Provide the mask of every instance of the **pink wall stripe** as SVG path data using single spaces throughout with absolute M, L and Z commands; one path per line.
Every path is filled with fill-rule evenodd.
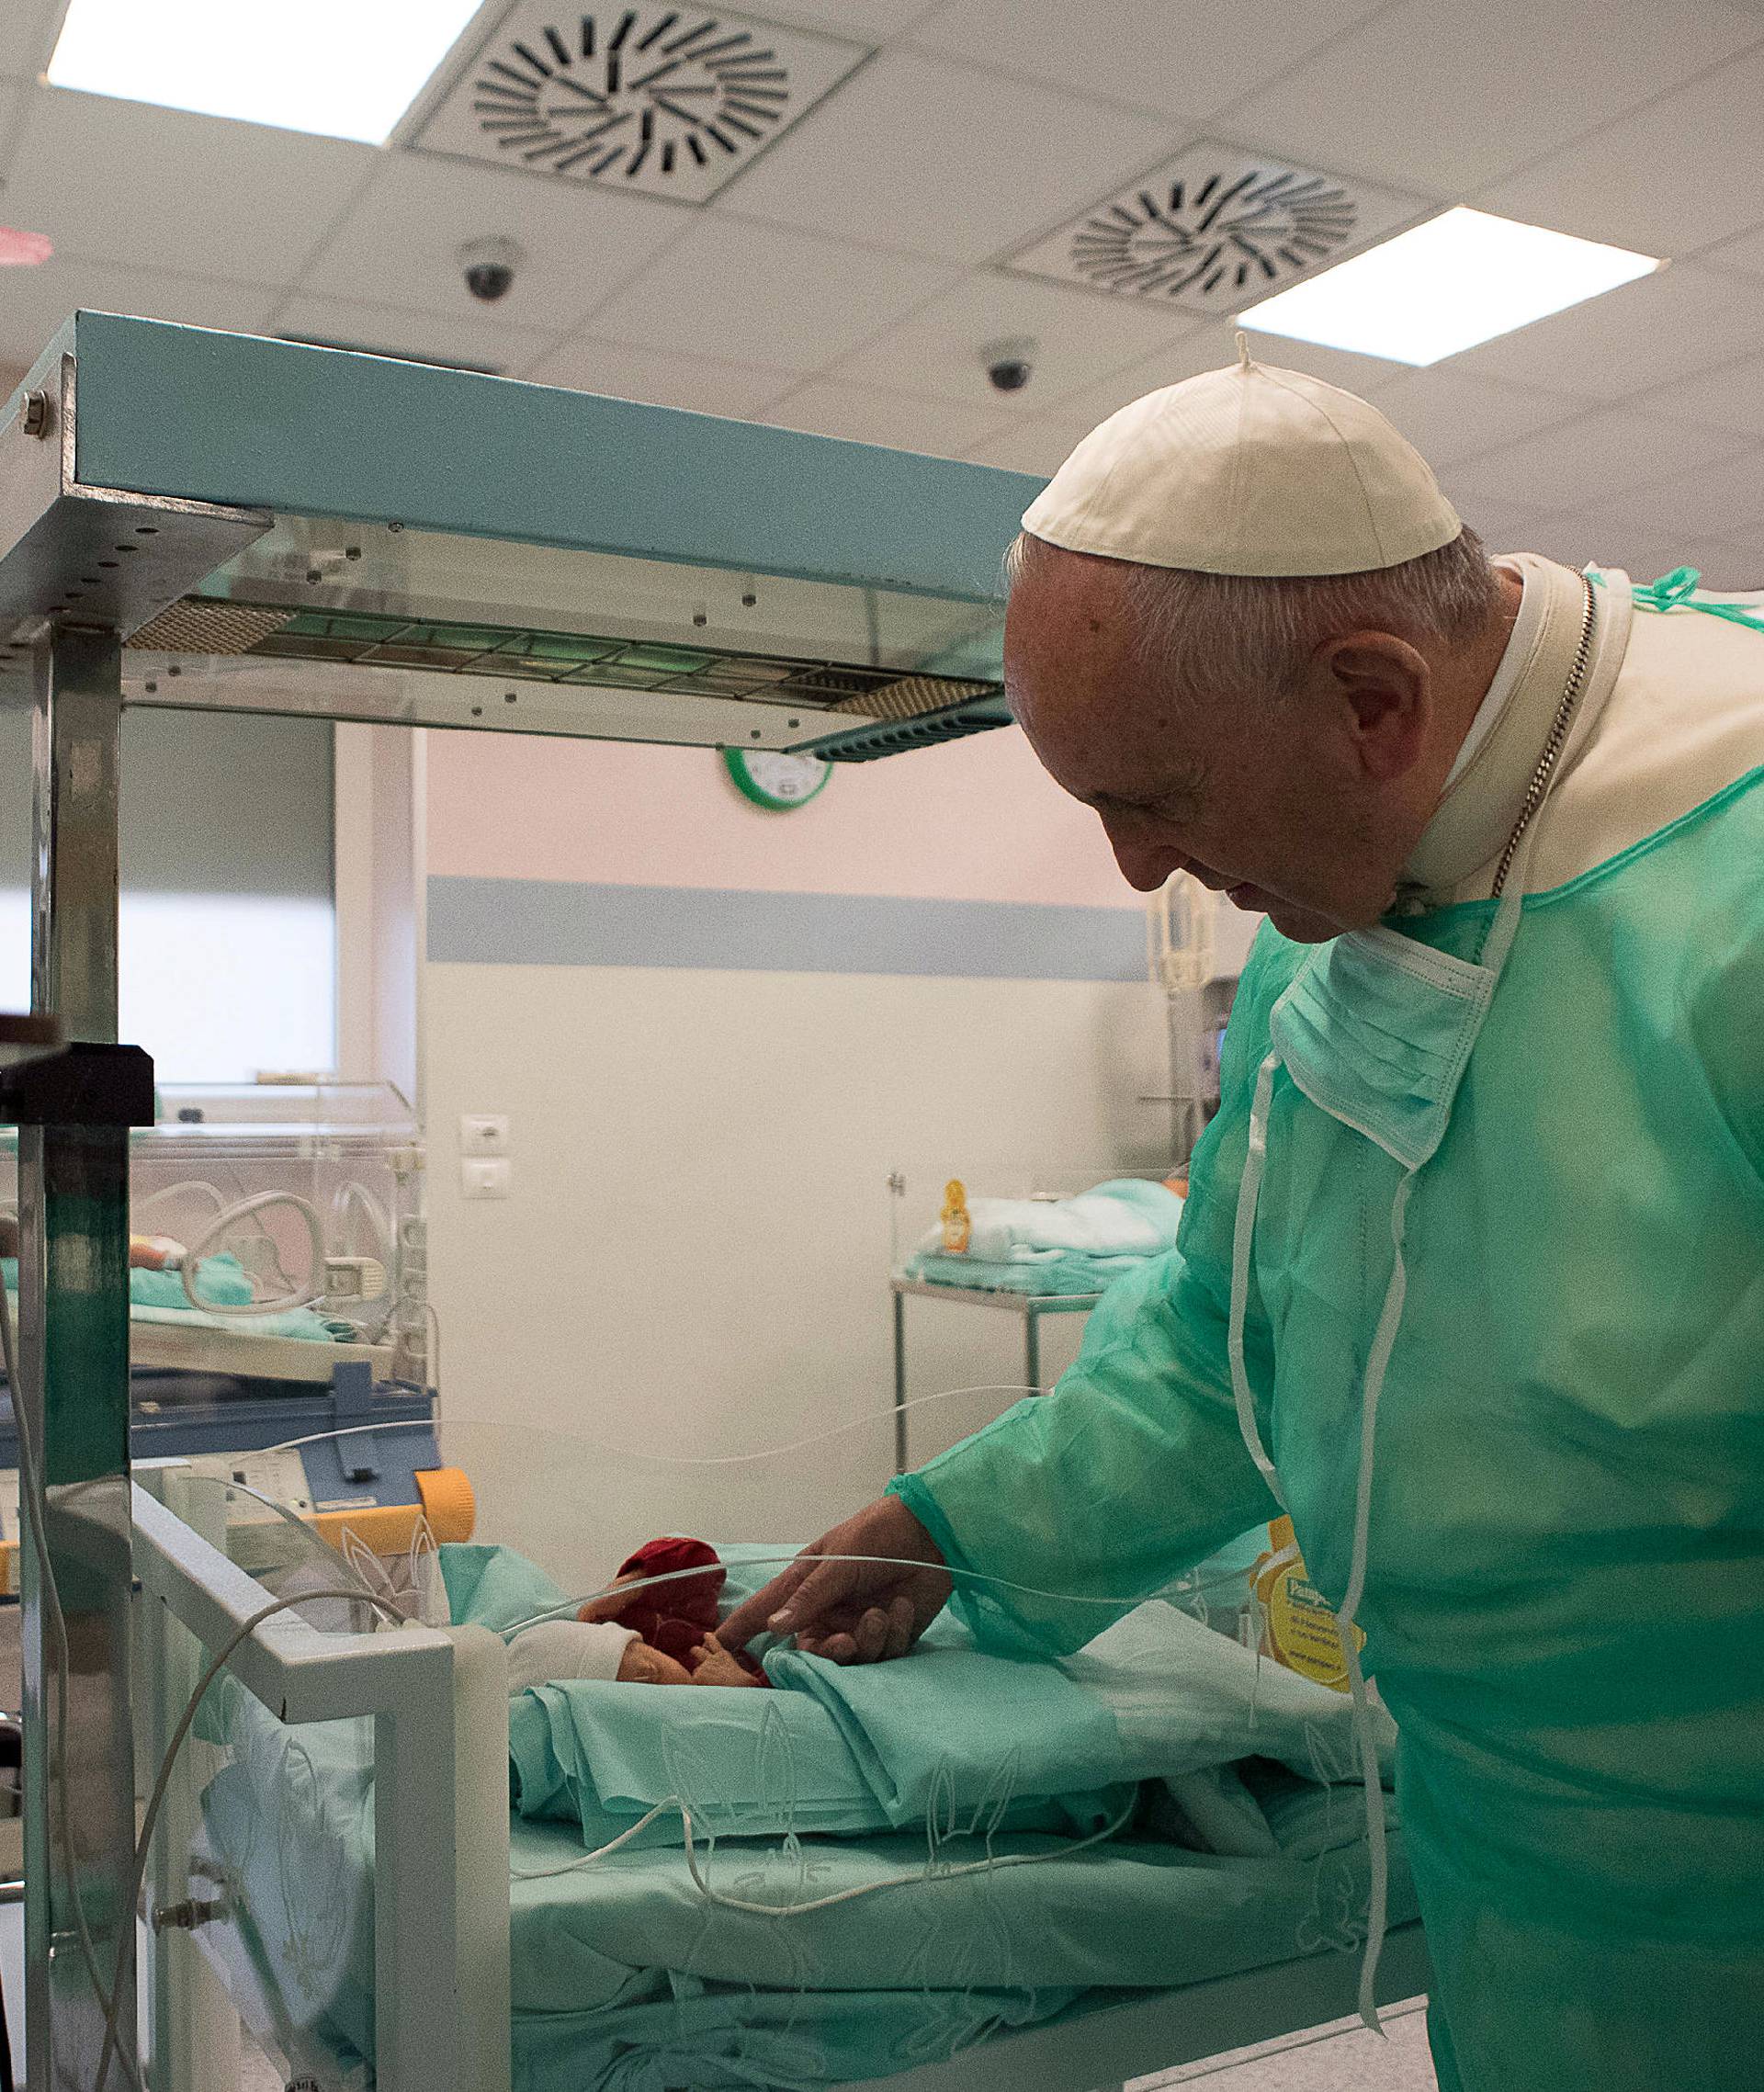
M 809 806 L 786 814 L 766 813 L 740 796 L 713 752 L 525 737 L 435 734 L 429 741 L 429 870 L 442 876 L 1136 908 L 1142 903 L 1118 873 L 1095 817 L 1054 786 L 1018 732 L 1005 729 L 878 763 L 839 767 L 827 790 Z

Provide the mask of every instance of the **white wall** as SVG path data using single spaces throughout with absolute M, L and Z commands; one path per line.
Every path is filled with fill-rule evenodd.
M 952 1174 L 984 1191 L 1162 1163 L 1169 1114 L 1137 1096 L 1164 1088 L 1162 1004 L 1143 980 L 952 976 L 451 959 L 438 941 L 424 973 L 433 1295 L 442 1321 L 441 1373 L 449 1454 L 472 1469 L 489 1528 L 583 1582 L 660 1530 L 800 1541 L 877 1493 L 892 1468 L 889 1173 L 906 1174 L 905 1223 L 922 1227 Z M 647 881 L 672 864 L 727 884 L 900 896 L 929 907 L 924 807 L 950 794 L 977 831 L 946 859 L 954 899 L 1009 892 L 1012 854 L 1051 911 L 1064 888 L 1106 930 L 1135 971 L 1140 904 L 1116 876 L 1091 822 L 1043 781 L 1012 735 L 840 774 L 815 809 L 773 818 L 737 801 L 705 754 L 429 737 L 430 872 L 452 878 L 588 873 L 575 890 L 590 910 L 608 876 Z M 1021 1379 L 1020 1330 L 1005 1315 L 910 1302 L 913 1393 Z M 513 1124 L 513 1194 L 504 1202 L 467 1202 L 459 1193 L 458 1121 L 466 1113 L 507 1113 Z M 1003 1393 L 920 1414 L 910 1442 L 918 1460 L 1012 1400 Z M 621 1453 L 690 1458 L 740 1454 L 856 1421 L 861 1429 L 778 1462 L 696 1468 L 644 1463 Z M 1046 1326 L 1046 1377 L 1071 1359 L 1079 1323 Z M 511 933 L 533 889 L 505 886 Z
M 605 1447 L 696 1455 L 749 1452 L 866 1417 L 871 1428 L 763 1467 L 685 1471 L 571 1453 L 570 1511 L 610 1562 L 654 1532 L 695 1525 L 725 1535 L 806 1537 L 876 1493 L 891 1470 L 890 1176 L 904 1171 L 915 1214 L 953 1172 L 981 1187 L 1043 1167 L 1102 1173 L 1141 1148 L 1125 1040 L 1145 1031 L 1149 990 L 1102 984 L 432 965 L 428 977 L 432 1284 L 441 1317 L 447 1415 L 495 1422 L 471 1446 L 479 1470 L 526 1459 L 532 1431 L 579 1436 Z M 1016 1324 L 1003 1316 L 910 1302 L 914 1392 L 1021 1378 Z M 507 1112 L 514 1124 L 513 1191 L 506 1204 L 461 1198 L 452 1136 L 461 1112 Z M 922 1418 L 911 1436 L 919 1458 L 1009 1403 L 1001 1395 Z M 526 1538 L 548 1532 L 558 1500 L 524 1486 Z M 1046 1345 L 1054 1370 L 1071 1357 L 1070 1322 Z

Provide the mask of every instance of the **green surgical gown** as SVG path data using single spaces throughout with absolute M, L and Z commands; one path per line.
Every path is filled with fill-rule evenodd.
M 1436 1968 L 1432 2034 L 1443 2092 L 1736 2092 L 1764 2081 L 1764 776 L 1756 772 L 1614 860 L 1526 900 L 1521 925 L 1439 1151 L 1415 1181 L 1408 1220 L 1408 1296 L 1378 1415 L 1364 1627 L 1368 1667 L 1400 1728 L 1398 1799 Z M 1053 1397 L 1026 1401 L 895 1487 L 956 1565 L 1046 1589 L 1148 1593 L 1276 1508 L 1239 1440 L 1226 1343 L 1234 1215 L 1256 1070 L 1269 1049 L 1269 1012 L 1304 953 L 1264 926 L 1245 973 L 1227 1046 L 1223 1106 L 1198 1150 L 1178 1246 L 1130 1312 L 1111 1311 Z M 1245 1340 L 1257 1411 L 1314 1580 L 1338 1603 L 1348 1576 L 1363 1374 L 1392 1263 L 1389 1216 L 1399 1165 L 1304 1098 L 1283 1069 L 1275 1077 Z M 1073 1648 L 1098 1630 L 1095 1611 L 976 1588 L 959 1601 L 990 1645 Z M 1465 903 L 1394 925 L 1432 946 L 1470 957 L 1493 904 Z

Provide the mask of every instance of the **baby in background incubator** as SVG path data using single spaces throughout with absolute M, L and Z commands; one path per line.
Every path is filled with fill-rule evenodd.
M 515 1634 L 507 1645 L 509 1690 L 512 1695 L 537 1684 L 581 1679 L 665 1685 L 763 1687 L 769 1682 L 753 1659 L 724 1648 L 717 1637 L 718 1602 L 727 1574 L 713 1548 L 700 1541 L 673 1535 L 650 1541 L 622 1563 L 607 1594 L 582 1606 L 575 1619 L 544 1621 Z M 677 1580 L 629 1589 L 646 1579 L 677 1574 Z

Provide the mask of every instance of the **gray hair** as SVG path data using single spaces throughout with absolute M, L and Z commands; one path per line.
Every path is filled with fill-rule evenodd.
M 1289 578 L 1224 575 L 1123 562 L 1125 605 L 1137 623 L 1139 656 L 1183 692 L 1263 700 L 1291 692 L 1315 648 L 1334 635 L 1359 629 L 1382 629 L 1414 642 L 1464 643 L 1487 629 L 1498 607 L 1498 585 L 1486 550 L 1477 534 L 1465 526 L 1455 538 L 1432 552 L 1387 569 L 1335 576 Z M 1007 552 L 1004 571 L 1012 586 L 1051 548 L 1023 532 Z

